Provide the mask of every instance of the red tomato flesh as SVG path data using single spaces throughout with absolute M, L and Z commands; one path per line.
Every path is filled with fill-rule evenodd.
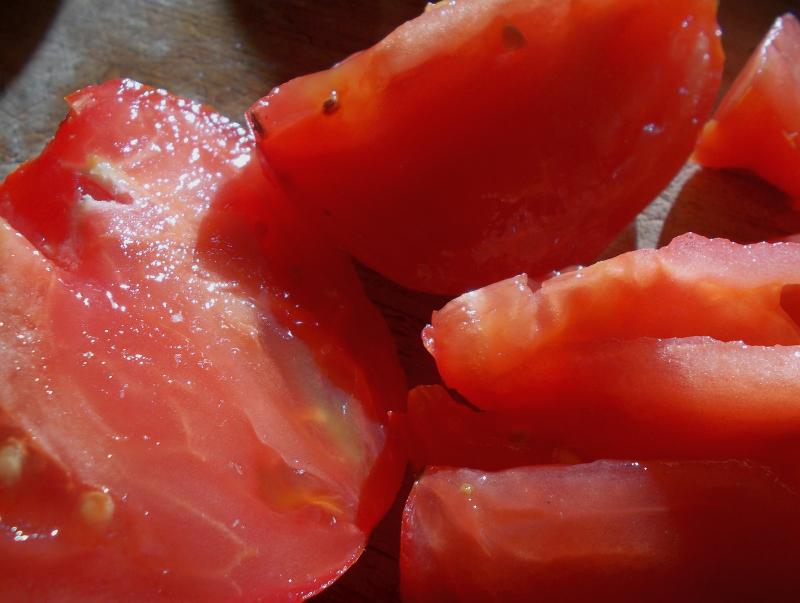
M 0 442 L 0 560 L 6 580 L 0 581 L 0 598 L 10 601 L 301 600 L 327 586 L 358 558 L 371 528 L 397 492 L 403 463 L 394 450 L 385 415 L 403 399 L 402 377 L 385 325 L 368 302 L 348 260 L 325 245 L 270 188 L 253 156 L 253 140 L 244 129 L 203 106 L 127 80 L 84 89 L 68 98 L 71 112 L 41 156 L 11 173 L 0 189 Z
M 709 114 L 720 82 L 723 57 L 718 37 L 715 0 L 458 0 L 438 3 L 421 16 L 405 24 L 375 46 L 325 71 L 299 78 L 277 88 L 251 108 L 250 116 L 265 163 L 292 200 L 324 224 L 356 258 L 407 287 L 453 295 L 525 271 L 536 275 L 567 265 L 592 261 L 616 235 L 673 177 L 690 153 L 700 127 Z
M 526 465 L 578 461 L 573 452 L 559 448 L 559 443 L 541 432 L 535 417 L 515 416 L 494 412 L 479 412 L 454 399 L 453 395 L 440 385 L 417 386 L 409 392 L 407 414 L 408 438 L 408 450 L 412 464 L 418 468 L 432 465 L 475 468 L 486 470 L 496 470 Z
M 780 483 L 766 468 L 744 462 L 664 463 L 603 462 L 565 467 L 525 467 L 492 474 L 466 469 L 429 471 L 416 483 L 405 507 L 401 545 L 401 586 L 406 603 L 432 603 L 501 601 L 505 603 L 544 601 L 551 603 L 638 602 L 690 603 L 771 601 L 788 603 L 800 599 L 800 497 Z
M 724 98 L 713 119 L 705 126 L 695 151 L 695 159 L 702 165 L 713 168 L 740 168 L 750 170 L 800 201 L 800 24 L 793 15 L 787 14 L 777 19 L 767 35 L 751 57 Z
M 790 243 L 742 245 L 685 234 L 661 250 L 639 250 L 549 279 L 539 286 L 522 275 L 461 296 L 434 315 L 423 336 L 446 384 L 480 409 L 526 414 L 546 441 L 573 451 L 581 458 L 772 458 L 796 457 L 800 441 L 800 245 Z

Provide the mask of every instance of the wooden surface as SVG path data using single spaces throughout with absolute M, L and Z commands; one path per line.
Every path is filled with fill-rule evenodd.
M 322 69 L 381 38 L 401 22 L 420 13 L 425 3 L 421 0 L 77 0 L 5 0 L 0 3 L 0 178 L 27 158 L 39 152 L 65 113 L 62 96 L 84 85 L 124 75 L 210 104 L 238 120 L 246 107 L 273 86 L 302 73 Z M 689 230 L 745 242 L 800 232 L 800 215 L 790 211 L 787 198 L 750 175 L 702 170 L 688 165 L 672 184 L 629 227 L 607 253 L 666 243 L 674 236 Z M 436 370 L 419 343 L 419 333 L 433 310 L 447 300 L 407 291 L 362 268 L 365 289 L 388 317 L 410 384 L 436 382 Z M 393 510 L 376 530 L 367 552 L 353 569 L 316 601 L 353 603 L 397 601 L 397 553 L 402 492 Z M 776 16 L 789 10 L 800 13 L 800 0 L 721 0 L 720 18 L 727 55 L 726 86 L 730 82 Z

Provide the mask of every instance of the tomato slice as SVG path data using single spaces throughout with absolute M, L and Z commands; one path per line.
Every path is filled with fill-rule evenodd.
M 539 429 L 536 417 L 516 416 L 495 412 L 479 412 L 456 400 L 450 392 L 438 385 L 414 387 L 409 394 L 407 412 L 408 450 L 413 465 L 418 468 L 433 465 L 496 470 L 518 466 L 559 462 L 572 462 L 578 460 L 573 452 L 559 447 L 561 443 Z
M 461 296 L 434 315 L 423 336 L 445 382 L 480 409 L 524 413 L 536 421 L 538 433 L 584 458 L 774 458 L 795 457 L 800 443 L 800 247 L 791 243 L 742 245 L 685 234 L 661 250 L 639 250 L 549 279 L 539 286 L 522 275 Z
M 10 174 L 0 190 L 0 418 L 0 558 L 7 578 L 0 586 L 2 600 L 94 601 L 207 600 L 302 600 L 330 584 L 360 555 L 369 531 L 394 497 L 404 466 L 387 423 L 387 411 L 402 404 L 404 381 L 384 324 L 366 298 L 349 261 L 326 245 L 268 185 L 253 157 L 253 140 L 246 130 L 201 105 L 128 80 L 90 87 L 68 97 L 71 112 L 41 156 Z
M 761 466 L 739 461 L 695 463 L 641 463 L 606 461 L 567 467 L 525 467 L 492 474 L 467 469 L 437 470 L 426 473 L 415 485 L 405 507 L 401 545 L 401 585 L 406 603 L 432 603 L 501 601 L 509 603 L 535 601 L 570 603 L 605 601 L 638 602 L 796 601 L 800 595 L 800 498 Z
M 720 80 L 723 57 L 718 37 L 715 0 L 577 0 L 458 0 L 438 3 L 421 16 L 401 26 L 380 43 L 327 71 L 299 78 L 277 88 L 252 107 L 250 116 L 261 151 L 272 173 L 295 202 L 326 226 L 358 259 L 407 287 L 453 295 L 525 271 L 533 275 L 594 259 L 620 231 L 673 177 L 690 153 L 700 127 L 710 113 Z
M 786 14 L 776 20 L 769 32 L 749 60 L 724 98 L 714 117 L 704 128 L 695 152 L 695 159 L 704 166 L 715 168 L 741 168 L 750 170 L 795 198 L 800 200 L 800 24 L 792 14 Z

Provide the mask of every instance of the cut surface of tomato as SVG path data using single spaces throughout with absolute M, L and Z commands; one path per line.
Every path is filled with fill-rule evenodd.
M 605 601 L 709 602 L 796 601 L 800 595 L 797 574 L 800 568 L 800 496 L 780 483 L 770 471 L 758 465 L 738 461 L 695 463 L 644 463 L 604 461 L 567 467 L 524 467 L 496 473 L 462 469 L 427 471 L 415 485 L 405 507 L 401 545 L 401 586 L 406 603 L 433 603 L 503 601 L 509 603 L 535 601 L 570 603 Z
M 415 468 L 419 468 L 432 465 L 496 470 L 519 466 L 578 461 L 571 451 L 559 448 L 559 442 L 551 439 L 541 430 L 535 417 L 517 416 L 494 412 L 480 412 L 456 400 L 451 392 L 439 385 L 417 386 L 409 393 L 407 410 L 408 448 L 410 459 Z
M 479 409 L 523 413 L 536 420 L 540 434 L 585 458 L 779 458 L 800 444 L 800 245 L 789 243 L 743 245 L 685 234 L 660 250 L 639 250 L 552 278 L 539 285 L 521 276 L 460 296 L 434 315 L 422 336 L 446 383 Z
M 293 601 L 307 598 L 336 579 L 359 556 L 371 528 L 393 499 L 404 467 L 385 416 L 402 402 L 404 384 L 386 327 L 364 295 L 349 260 L 326 245 L 269 186 L 253 156 L 253 138 L 243 128 L 203 106 L 125 79 L 87 88 L 69 97 L 70 113 L 40 157 L 20 167 L 0 187 L 0 558 L 6 578 L 0 585 L 2 600 L 100 601 L 201 600 Z
M 787 14 L 777 19 L 769 32 L 749 60 L 724 98 L 714 117 L 704 128 L 695 151 L 695 159 L 702 165 L 713 168 L 738 168 L 751 170 L 795 199 L 800 200 L 800 24 L 793 15 Z
M 356 258 L 406 287 L 453 295 L 525 271 L 533 275 L 594 259 L 618 233 L 673 177 L 693 149 L 700 126 L 709 115 L 720 80 L 723 58 L 717 31 L 715 0 L 462 0 L 439 3 L 374 46 L 326 71 L 295 79 L 275 89 L 252 107 L 249 116 L 268 169 L 293 201 L 322 222 Z

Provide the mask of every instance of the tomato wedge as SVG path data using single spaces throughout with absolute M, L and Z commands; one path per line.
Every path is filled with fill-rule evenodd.
M 720 80 L 723 59 L 715 18 L 716 0 L 454 0 L 437 3 L 374 46 L 326 71 L 298 78 L 275 89 L 252 107 L 249 117 L 270 172 L 295 203 L 317 219 L 359 260 L 407 287 L 453 295 L 525 271 L 536 275 L 571 264 L 591 262 L 632 218 L 668 183 L 692 151 L 700 126 L 709 116 Z
M 335 580 L 361 553 L 369 531 L 396 494 L 403 466 L 385 416 L 402 402 L 404 383 L 385 325 L 366 298 L 347 258 L 333 251 L 299 219 L 264 179 L 248 132 L 208 108 L 125 79 L 91 87 L 69 96 L 70 113 L 42 155 L 11 174 L 0 189 L 0 492 L 0 559 L 6 579 L 0 582 L 2 600 L 93 601 L 294 601 L 307 598 Z
M 695 151 L 695 159 L 702 165 L 713 168 L 741 168 L 750 170 L 795 198 L 800 200 L 800 24 L 793 15 L 787 14 L 777 19 L 769 32 L 749 60 L 724 98 L 713 119 L 705 126 Z
M 526 414 L 547 441 L 575 452 L 580 458 L 675 458 L 714 459 L 736 458 L 795 459 L 800 443 L 800 247 L 792 243 L 743 245 L 686 234 L 660 250 L 639 250 L 549 279 L 539 286 L 522 275 L 461 296 L 436 313 L 422 335 L 446 383 L 479 409 Z
M 405 508 L 401 546 L 401 585 L 406 603 L 433 603 L 502 601 L 508 603 L 535 601 L 574 603 L 603 601 L 636 602 L 695 602 L 796 601 L 800 596 L 800 497 L 780 483 L 766 468 L 744 462 L 666 463 L 604 462 L 566 467 L 523 467 L 489 475 L 472 469 L 429 471 L 416 483 Z

